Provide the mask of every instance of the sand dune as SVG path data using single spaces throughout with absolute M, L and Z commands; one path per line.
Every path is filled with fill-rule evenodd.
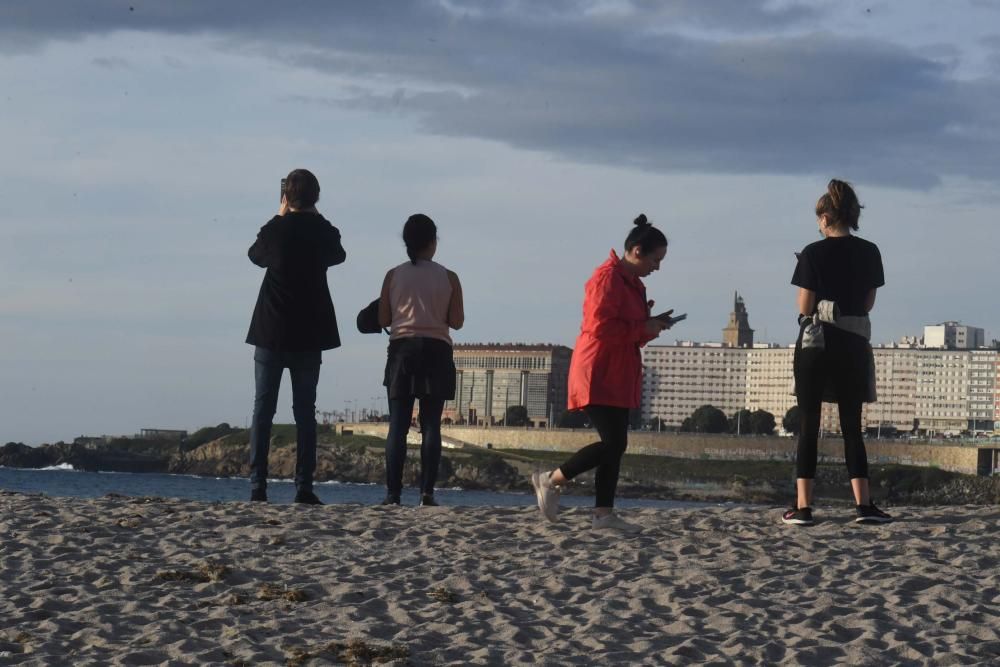
M 902 520 L 888 526 L 857 527 L 843 509 L 821 512 L 822 522 L 809 530 L 781 526 L 776 508 L 726 508 L 624 511 L 646 531 L 633 539 L 591 532 L 587 510 L 567 510 L 558 526 L 539 524 L 536 510 L 523 508 L 441 508 L 211 504 L 175 500 L 112 498 L 87 500 L 6 494 L 0 496 L 0 664 L 200 664 L 326 664 L 398 660 L 400 664 L 684 664 L 712 662 L 746 664 L 1000 664 L 1000 507 L 893 508 Z

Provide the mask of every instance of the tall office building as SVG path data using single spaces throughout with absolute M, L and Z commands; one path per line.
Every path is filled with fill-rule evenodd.
M 504 422 L 508 407 L 521 405 L 527 409 L 528 419 L 536 426 L 555 425 L 566 408 L 568 374 L 572 349 L 558 345 L 492 344 L 456 344 L 453 349 L 456 368 L 456 397 L 445 404 L 444 417 L 457 423 L 480 424 L 500 424 Z

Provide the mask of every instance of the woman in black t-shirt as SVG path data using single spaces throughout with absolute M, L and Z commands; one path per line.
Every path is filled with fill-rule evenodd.
M 830 180 L 826 193 L 819 198 L 815 210 L 822 239 L 807 246 L 801 251 L 791 283 L 799 287 L 798 300 L 801 328 L 794 359 L 796 393 L 801 413 L 801 424 L 796 461 L 797 481 L 797 499 L 795 507 L 785 512 L 781 518 L 786 524 L 809 525 L 813 523 L 811 507 L 817 459 L 817 446 L 822 401 L 837 402 L 845 447 L 845 457 L 856 502 L 856 521 L 860 523 L 879 523 L 891 521 L 891 517 L 873 505 L 870 499 L 867 456 L 862 437 L 862 403 L 874 401 L 873 368 L 868 315 L 875 303 L 876 289 L 884 285 L 881 255 L 876 245 L 851 234 L 851 230 L 857 230 L 861 206 L 851 186 L 844 181 Z

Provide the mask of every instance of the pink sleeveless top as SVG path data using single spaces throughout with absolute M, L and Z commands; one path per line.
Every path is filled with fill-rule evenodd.
M 430 260 L 417 260 L 416 265 L 408 261 L 393 269 L 389 289 L 390 306 L 392 315 L 390 340 L 412 337 L 426 337 L 442 340 L 451 344 L 448 322 L 448 311 L 452 290 L 446 268 Z

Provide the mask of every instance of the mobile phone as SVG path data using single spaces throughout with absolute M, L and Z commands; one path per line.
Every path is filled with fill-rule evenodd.
M 281 180 L 280 187 L 280 194 L 279 201 L 284 198 L 286 189 L 286 178 L 282 178 Z
M 683 320 L 687 318 L 687 314 L 686 313 L 675 316 L 668 315 L 667 313 L 664 313 L 654 316 L 655 319 L 658 319 L 667 324 L 672 326 L 675 323 Z

